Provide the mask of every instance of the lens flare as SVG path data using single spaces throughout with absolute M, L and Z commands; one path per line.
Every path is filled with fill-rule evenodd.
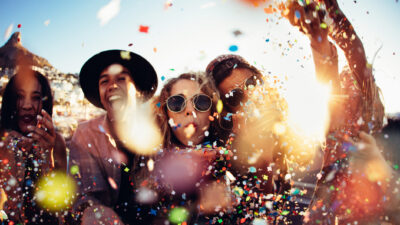
M 301 135 L 308 139 L 323 140 L 326 134 L 329 114 L 328 111 L 328 106 L 330 95 L 330 86 L 325 86 L 312 79 L 294 79 L 297 81 L 290 82 L 288 85 L 286 99 L 288 103 L 288 123 L 293 128 L 296 133 Z
M 145 103 L 138 106 L 133 106 L 127 105 L 119 114 L 117 118 L 117 133 L 118 137 L 122 140 L 125 146 L 130 150 L 136 153 L 143 155 L 149 155 L 154 154 L 161 143 L 162 138 L 159 130 L 152 115 L 149 103 Z
M 73 204 L 75 193 L 76 195 L 76 185 L 73 179 L 64 173 L 60 172 L 53 172 L 48 175 L 41 177 L 38 182 L 37 189 L 35 196 L 37 200 L 39 205 L 43 208 L 52 211 L 59 211 L 63 209 L 67 208 Z
M 170 222 L 175 224 L 179 224 L 188 220 L 189 214 L 188 210 L 182 207 L 178 207 L 173 209 L 172 209 L 169 214 L 169 220 Z

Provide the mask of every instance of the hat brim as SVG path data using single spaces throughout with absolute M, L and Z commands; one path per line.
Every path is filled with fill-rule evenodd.
M 97 107 L 104 108 L 101 102 L 99 94 L 99 84 L 98 82 L 100 74 L 105 68 L 112 64 L 116 63 L 120 64 L 128 69 L 137 90 L 143 98 L 142 100 L 146 101 L 152 97 L 157 89 L 158 81 L 156 72 L 151 64 L 146 59 L 135 53 L 123 50 L 108 50 L 99 53 L 88 59 L 81 69 L 79 77 L 79 81 L 84 94 L 88 101 Z

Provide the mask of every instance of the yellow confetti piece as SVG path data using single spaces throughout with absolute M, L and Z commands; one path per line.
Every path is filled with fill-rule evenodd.
M 221 113 L 223 109 L 223 104 L 221 100 L 219 99 L 217 103 L 217 107 L 216 105 L 217 111 L 219 113 Z
M 121 58 L 125 60 L 130 60 L 131 59 L 130 52 L 128 51 L 121 51 L 120 54 Z
M 327 28 L 327 24 L 325 23 L 321 23 L 320 26 L 322 29 L 326 29 Z

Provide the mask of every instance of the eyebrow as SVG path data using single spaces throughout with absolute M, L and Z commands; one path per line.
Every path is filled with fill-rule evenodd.
M 104 74 L 100 74 L 99 79 L 99 80 L 103 78 L 108 76 L 108 74 L 106 73 Z

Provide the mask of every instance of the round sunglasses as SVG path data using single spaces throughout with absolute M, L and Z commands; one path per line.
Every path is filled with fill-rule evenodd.
M 241 102 L 245 99 L 246 96 L 244 90 L 248 90 L 253 88 L 258 85 L 263 85 L 263 80 L 259 77 L 254 75 L 245 80 L 238 88 L 235 88 L 228 92 L 223 99 L 224 103 L 229 106 L 235 108 L 239 106 Z
M 186 105 L 187 99 L 181 94 L 177 95 L 174 95 L 169 97 L 167 100 L 166 104 L 169 111 L 177 113 L 183 111 L 186 107 Z M 192 102 L 195 109 L 200 112 L 204 112 L 209 111 L 212 105 L 212 99 L 208 96 L 204 94 L 196 94 L 190 99 Z

